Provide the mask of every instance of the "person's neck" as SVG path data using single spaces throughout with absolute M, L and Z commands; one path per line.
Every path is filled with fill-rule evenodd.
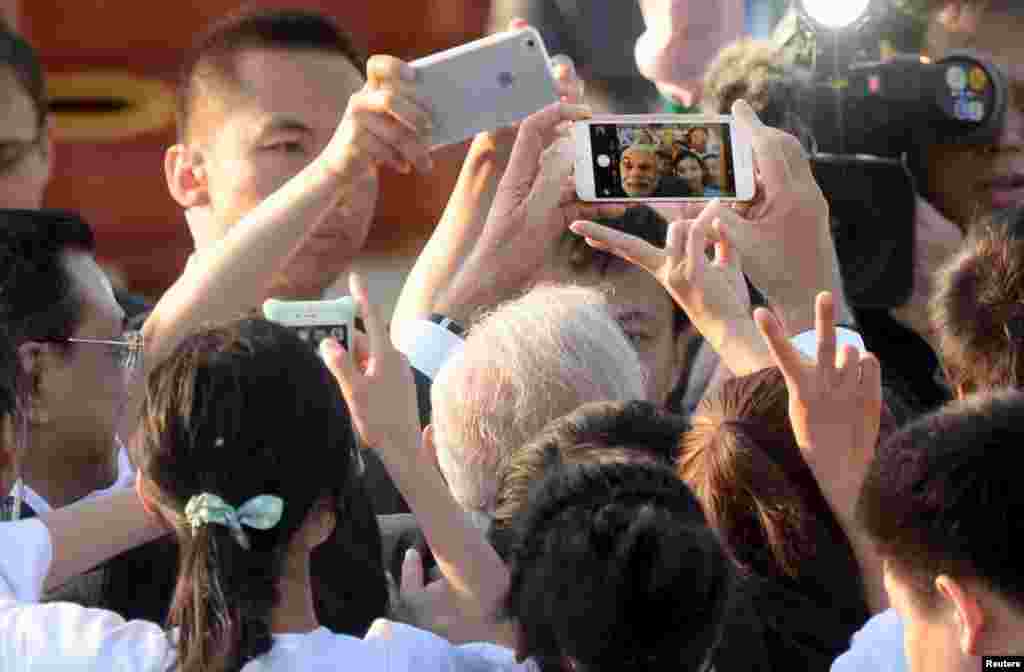
M 305 558 L 297 559 L 290 558 L 286 560 L 287 566 L 279 584 L 279 601 L 271 613 L 270 629 L 273 634 L 308 633 L 319 628 L 319 622 L 316 615 L 309 569 L 309 554 L 305 553 Z
M 24 483 L 40 496 L 55 510 L 80 500 L 95 491 L 110 487 L 116 480 L 118 467 L 116 443 L 112 437 L 100 446 L 82 440 L 76 441 L 44 427 L 35 426 L 30 430 L 21 472 Z

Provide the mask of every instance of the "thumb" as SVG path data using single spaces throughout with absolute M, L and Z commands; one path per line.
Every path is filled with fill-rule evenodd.
M 415 547 L 410 547 L 405 553 L 403 558 L 400 591 L 402 595 L 412 592 L 421 592 L 424 588 L 425 580 L 421 556 Z
M 714 209 L 711 221 L 713 228 L 711 235 L 717 239 L 719 232 L 725 233 L 730 251 L 744 258 L 752 258 L 758 251 L 758 232 L 754 222 L 740 215 L 730 208 L 723 205 Z M 716 217 L 718 222 L 713 222 Z
M 343 391 L 349 391 L 359 376 L 359 372 L 343 346 L 335 338 L 326 338 L 321 341 L 319 349 L 321 357 L 341 387 Z

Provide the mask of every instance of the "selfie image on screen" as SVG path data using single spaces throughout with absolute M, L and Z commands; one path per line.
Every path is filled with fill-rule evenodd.
M 736 196 L 729 128 L 726 123 L 620 125 L 595 123 L 590 126 L 596 193 L 599 198 L 728 198 Z

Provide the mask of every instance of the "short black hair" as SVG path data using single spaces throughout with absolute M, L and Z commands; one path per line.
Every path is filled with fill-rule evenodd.
M 512 526 L 515 519 L 527 506 L 530 491 L 549 470 L 568 464 L 635 461 L 659 463 L 671 467 L 675 462 L 679 442 L 689 427 L 688 419 L 649 402 L 634 400 L 625 402 L 600 401 L 584 404 L 574 411 L 551 421 L 535 437 L 512 453 L 499 470 L 492 523 L 488 533 L 489 540 L 501 556 L 506 558 L 512 539 Z
M 910 584 L 915 601 L 928 609 L 939 603 L 934 578 L 944 574 L 960 580 L 975 579 L 1024 612 L 1024 577 L 1019 570 L 1019 561 L 1024 555 L 1024 497 L 1017 460 L 1024 441 L 1024 392 L 1006 390 L 990 395 L 974 397 L 948 406 L 914 422 L 891 437 L 879 449 L 862 488 L 857 507 L 857 517 L 891 567 Z
M 29 42 L 9 28 L 6 24 L 0 21 L 0 65 L 9 67 L 32 102 L 36 112 L 38 129 L 43 129 L 48 113 L 48 101 L 43 67 L 36 51 Z
M 223 85 L 237 82 L 236 61 L 239 54 L 253 50 L 320 51 L 339 54 L 344 57 L 365 77 L 367 60 L 364 49 L 357 46 L 353 36 L 342 30 L 328 17 L 318 12 L 300 9 L 287 9 L 247 8 L 231 14 L 212 24 L 201 34 L 186 57 L 179 76 L 177 91 L 177 121 L 179 137 L 186 138 L 197 98 L 201 97 L 201 84 L 213 82 Z
M 62 341 L 72 336 L 80 322 L 83 306 L 65 262 L 64 255 L 68 252 L 94 253 L 95 243 L 91 228 L 80 216 L 72 212 L 53 210 L 0 210 L 0 323 L 5 326 L 15 347 L 27 341 Z
M 734 577 L 729 560 L 713 532 L 705 525 L 699 502 L 669 467 L 641 463 L 575 464 L 555 469 L 539 484 L 527 510 L 516 520 L 517 540 L 510 559 L 511 576 L 504 614 L 519 621 L 523 653 L 534 658 L 544 670 L 561 669 L 563 659 L 572 659 L 580 672 L 668 669 L 683 671 L 703 669 L 720 639 L 725 613 L 733 592 Z

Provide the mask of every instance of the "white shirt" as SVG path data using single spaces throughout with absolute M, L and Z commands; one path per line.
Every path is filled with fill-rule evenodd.
M 84 671 L 167 672 L 176 656 L 167 633 L 155 624 L 143 621 L 126 622 L 115 613 L 64 603 L 36 604 L 53 555 L 48 528 L 37 518 L 13 523 L 0 523 L 0 672 L 61 671 Z M 362 672 L 433 672 L 527 672 L 533 668 L 515 664 L 512 651 L 485 643 L 458 647 L 426 631 L 384 620 L 377 620 L 364 639 L 335 634 L 323 628 L 304 634 L 277 635 L 269 653 L 245 665 L 244 672 L 355 670 Z
M 830 672 L 906 672 L 907 668 L 904 649 L 903 624 L 896 611 L 889 609 L 871 618 L 853 637 L 851 648 L 835 660 L 830 668 Z

